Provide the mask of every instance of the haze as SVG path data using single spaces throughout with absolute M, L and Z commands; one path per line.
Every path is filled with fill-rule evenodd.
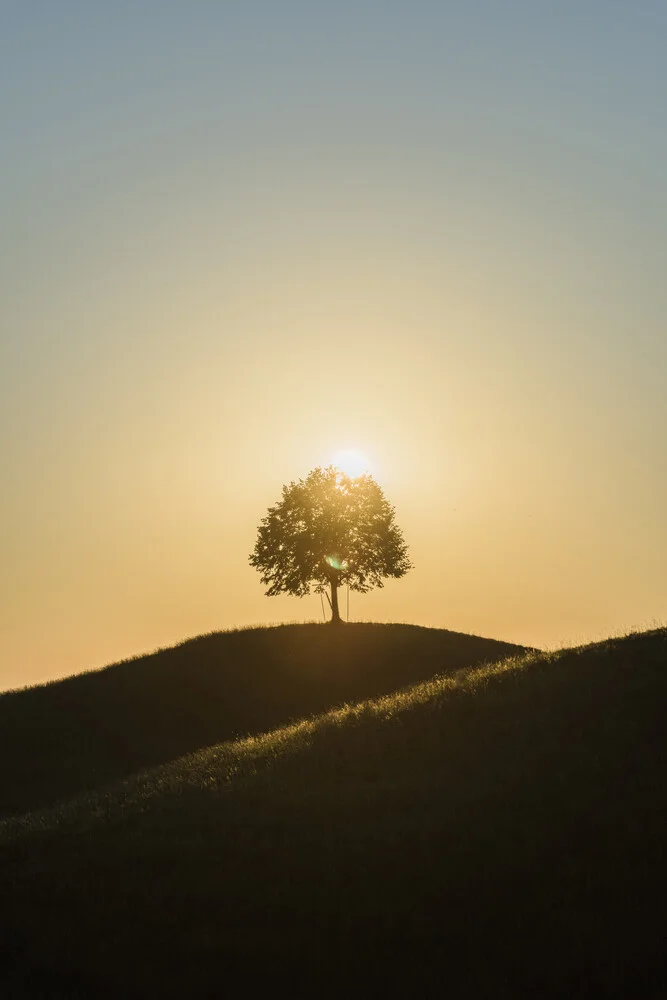
M 666 187 L 667 6 L 650 2 L 314 2 L 36 2 L 8 0 L 0 38 L 1 270 L 0 440 L 2 444 L 0 688 L 21 686 L 94 667 L 218 628 L 321 617 L 320 599 L 267 598 L 248 560 L 259 520 L 286 484 L 343 451 L 361 451 L 395 509 L 416 568 L 403 580 L 350 602 L 351 618 L 424 624 L 542 646 L 576 642 L 664 619 L 667 605 L 667 227 Z

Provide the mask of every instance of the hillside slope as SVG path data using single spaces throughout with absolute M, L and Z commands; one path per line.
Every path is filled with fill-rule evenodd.
M 339 703 L 375 696 L 428 677 L 479 662 L 495 660 L 523 649 L 511 644 L 453 632 L 414 626 L 354 623 L 335 630 L 327 625 L 292 625 L 208 634 L 165 650 L 43 686 L 0 695 L 0 817 L 38 807 L 234 736 L 260 732 Z
M 664 951 L 667 805 L 667 764 L 664 707 L 667 690 L 667 631 L 661 630 L 554 654 L 535 654 L 425 682 L 392 696 L 342 708 L 267 734 L 209 748 L 58 810 L 0 824 L 2 898 L 2 996 L 211 996 L 241 986 L 248 995 L 277 988 L 295 996 L 662 996 L 666 991 Z

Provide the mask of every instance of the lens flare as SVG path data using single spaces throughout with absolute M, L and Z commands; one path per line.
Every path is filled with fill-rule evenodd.
M 333 569 L 341 571 L 346 569 L 348 564 L 345 560 L 341 560 L 335 555 L 325 556 L 325 560 Z

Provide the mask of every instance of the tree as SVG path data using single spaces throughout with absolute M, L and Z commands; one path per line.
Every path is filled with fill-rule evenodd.
M 373 478 L 367 474 L 353 478 L 331 466 L 312 470 L 306 478 L 283 487 L 281 500 L 269 509 L 259 526 L 256 544 L 249 561 L 261 574 L 261 582 L 268 586 L 267 597 L 285 593 L 301 597 L 311 592 L 326 593 L 332 612 L 332 624 L 340 623 L 338 588 L 345 584 L 355 591 L 364 593 L 375 587 L 383 587 L 383 578 L 404 576 L 411 567 L 403 537 L 394 520 L 394 510 Z

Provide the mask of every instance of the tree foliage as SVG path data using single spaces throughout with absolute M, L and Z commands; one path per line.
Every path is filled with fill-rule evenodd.
M 286 593 L 301 597 L 312 591 L 323 593 L 330 587 L 333 621 L 339 620 L 336 595 L 338 586 L 347 585 L 353 590 L 363 593 L 375 587 L 382 587 L 385 577 L 401 578 L 411 567 L 406 545 L 394 519 L 394 510 L 373 478 L 368 474 L 352 478 L 330 466 L 313 470 L 306 478 L 283 487 L 281 500 L 269 509 L 259 526 L 256 544 L 249 563 L 259 570 L 268 597 Z

